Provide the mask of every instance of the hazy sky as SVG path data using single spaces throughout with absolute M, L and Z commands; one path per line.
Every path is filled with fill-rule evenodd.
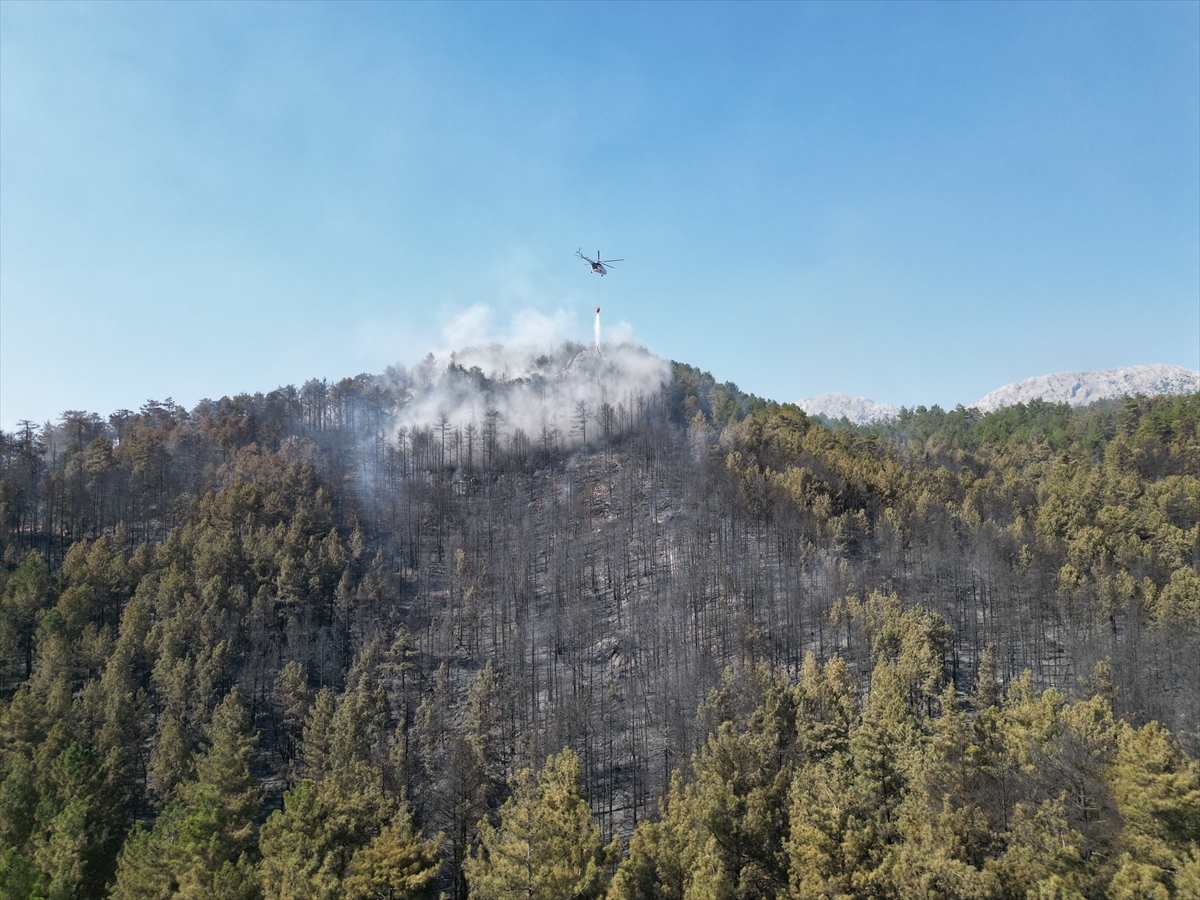
M 1038 374 L 1160 362 L 1200 368 L 1200 3 L 793 4 L 25 3 L 0 1 L 0 427 L 55 418 L 66 408 L 108 412 L 171 396 L 179 402 L 374 371 L 456 343 L 541 328 L 545 340 L 590 338 L 594 305 L 656 353 L 695 364 L 758 394 L 785 401 L 836 390 L 903 405 L 970 402 L 1002 384 Z M 573 253 L 578 247 L 627 260 L 601 281 Z

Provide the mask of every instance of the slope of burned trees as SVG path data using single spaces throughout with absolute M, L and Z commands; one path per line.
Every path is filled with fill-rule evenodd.
M 263 817 L 289 798 L 332 821 L 365 822 L 343 845 L 363 851 L 409 827 L 445 836 L 437 886 L 465 897 L 463 870 L 481 819 L 495 815 L 515 773 L 571 746 L 604 842 L 646 819 L 723 719 L 750 713 L 730 708 L 714 719 L 712 692 L 727 672 L 766 671 L 795 682 L 807 657 L 844 660 L 858 691 L 894 636 L 864 624 L 864 604 L 888 595 L 916 621 L 902 656 L 927 662 L 926 698 L 948 684 L 964 697 L 982 676 L 1071 693 L 1098 670 L 1115 713 L 1138 725 L 1155 718 L 1195 749 L 1200 700 L 1200 397 L 1137 399 L 1078 411 L 1037 403 L 978 417 L 970 411 L 908 410 L 891 426 L 865 429 L 813 422 L 796 408 L 765 403 L 681 365 L 674 383 L 656 395 L 628 396 L 526 434 L 485 409 L 478 424 L 394 425 L 415 385 L 393 375 L 221 400 L 187 411 L 167 402 L 109 418 L 68 412 L 60 424 L 3 435 L 0 505 L 4 566 L 0 598 L 0 674 L 6 871 L 52 883 L 50 838 L 79 817 L 72 790 L 106 815 L 77 841 L 87 896 L 101 896 L 116 877 L 123 836 L 126 880 L 157 853 L 152 823 L 187 819 L 231 790 L 219 823 L 249 817 L 227 840 L 245 856 L 210 861 L 250 884 L 287 865 L 291 806 L 253 841 Z M 240 788 L 204 782 L 220 765 L 246 768 Z M 338 878 L 353 877 L 347 849 Z

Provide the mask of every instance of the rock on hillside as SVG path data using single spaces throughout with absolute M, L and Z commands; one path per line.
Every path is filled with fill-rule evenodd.
M 833 420 L 844 417 L 854 424 L 865 425 L 877 422 L 887 422 L 900 412 L 896 406 L 876 402 L 864 397 L 852 397 L 843 393 L 835 392 L 800 400 L 795 404 L 810 414 L 821 415 Z
M 1165 365 L 1145 365 L 1080 373 L 1068 372 L 1040 376 L 1004 386 L 990 393 L 971 405 L 984 412 L 989 412 L 1008 406 L 1039 399 L 1055 403 L 1064 402 L 1076 407 L 1084 406 L 1096 401 L 1140 393 L 1147 395 L 1171 395 L 1200 391 L 1200 372 L 1177 366 Z

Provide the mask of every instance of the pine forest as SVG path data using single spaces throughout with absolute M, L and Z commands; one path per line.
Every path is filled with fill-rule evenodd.
M 996 410 L 907 408 L 888 424 L 855 427 L 752 396 L 680 362 L 657 389 L 612 391 L 529 425 L 503 401 L 510 386 L 453 362 L 181 406 L 166 400 L 106 417 L 81 411 L 0 434 L 0 890 L 6 898 L 345 898 L 765 900 L 769 898 L 1113 898 L 1200 898 L 1200 396 L 1131 397 L 1078 409 L 1037 401 Z M 471 415 L 408 415 L 433 390 L 485 398 Z M 563 361 L 592 352 L 567 345 Z

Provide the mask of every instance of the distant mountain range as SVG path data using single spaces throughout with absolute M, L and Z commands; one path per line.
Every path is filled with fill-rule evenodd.
M 971 405 L 984 412 L 1038 399 L 1080 407 L 1101 400 L 1135 394 L 1156 395 L 1173 395 L 1200 391 L 1200 372 L 1169 365 L 1145 365 L 1079 373 L 1069 372 L 1040 376 L 1002 387 L 988 394 Z
M 986 413 L 1008 406 L 1039 399 L 1055 403 L 1067 403 L 1073 406 L 1084 406 L 1097 401 L 1135 394 L 1156 395 L 1172 395 L 1200 391 L 1200 371 L 1169 365 L 1145 365 L 1078 373 L 1070 372 L 1045 375 L 1006 385 L 988 394 L 970 405 Z M 900 410 L 891 404 L 879 403 L 863 397 L 851 397 L 843 393 L 828 393 L 815 397 L 800 400 L 796 403 L 808 413 L 838 419 L 844 417 L 853 423 L 861 425 L 891 420 Z
M 861 425 L 888 421 L 899 413 L 899 408 L 890 404 L 879 403 L 864 397 L 852 397 L 842 392 L 831 392 L 816 397 L 799 400 L 796 404 L 810 414 L 825 416 L 834 420 L 845 418 L 854 424 Z

